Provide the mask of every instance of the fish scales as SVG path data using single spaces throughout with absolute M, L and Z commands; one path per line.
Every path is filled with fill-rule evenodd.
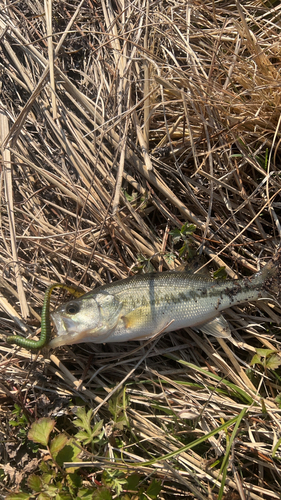
M 183 271 L 143 274 L 137 275 L 97 288 L 78 298 L 72 300 L 61 306 L 51 315 L 56 327 L 57 335 L 50 343 L 49 347 L 54 347 L 82 342 L 93 342 L 98 343 L 146 339 L 152 337 L 160 331 L 169 332 L 180 328 L 200 326 L 201 330 L 215 336 L 230 337 L 230 332 L 227 324 L 220 312 L 234 305 L 263 298 L 270 298 L 275 288 L 279 291 L 281 260 L 279 251 L 275 258 L 260 271 L 251 277 L 240 280 L 227 280 L 217 281 L 202 275 Z

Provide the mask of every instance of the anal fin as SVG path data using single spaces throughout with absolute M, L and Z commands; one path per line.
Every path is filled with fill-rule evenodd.
M 211 335 L 217 338 L 230 338 L 231 336 L 231 331 L 228 323 L 226 319 L 221 315 L 220 315 L 213 320 L 198 327 L 202 332 L 208 335 Z

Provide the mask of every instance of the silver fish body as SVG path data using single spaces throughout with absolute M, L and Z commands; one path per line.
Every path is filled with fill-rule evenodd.
M 251 277 L 240 280 L 227 280 L 217 281 L 202 275 L 181 271 L 145 274 L 136 275 L 98 288 L 80 297 L 64 304 L 51 314 L 52 319 L 56 326 L 57 336 L 51 340 L 49 347 L 55 347 L 83 342 L 103 343 L 146 339 L 152 337 L 160 331 L 167 332 L 187 327 L 196 327 L 202 325 L 201 329 L 216 336 L 229 337 L 230 333 L 220 312 L 234 305 L 263 298 L 269 298 L 280 268 L 280 254 L 275 260 L 271 261 L 262 271 Z

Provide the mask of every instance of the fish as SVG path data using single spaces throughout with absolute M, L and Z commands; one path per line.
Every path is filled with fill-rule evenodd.
M 215 280 L 208 276 L 183 270 L 139 274 L 95 288 L 91 291 L 58 307 L 51 315 L 57 334 L 49 343 L 48 347 L 52 348 L 84 342 L 107 343 L 150 339 L 160 332 L 169 332 L 188 327 L 196 328 L 215 337 L 229 338 L 231 333 L 228 323 L 220 313 L 226 309 L 239 304 L 262 299 L 272 299 L 275 294 L 279 294 L 281 278 L 281 249 L 263 269 L 252 276 L 237 280 Z

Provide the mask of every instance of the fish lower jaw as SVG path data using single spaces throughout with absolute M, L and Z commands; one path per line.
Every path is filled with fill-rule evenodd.
M 108 337 L 112 334 L 112 330 L 105 331 L 104 333 L 103 329 L 98 327 L 99 328 L 90 329 L 79 332 L 75 330 L 70 333 L 65 333 L 68 331 L 64 329 L 57 330 L 57 336 L 52 339 L 49 343 L 47 347 L 51 348 L 55 348 L 60 347 L 66 345 L 71 345 L 84 342 L 101 343 L 107 342 Z
M 85 336 L 85 332 L 82 332 L 78 334 L 75 332 L 72 333 L 64 334 L 60 334 L 52 339 L 49 343 L 47 347 L 51 348 L 55 348 L 60 347 L 66 345 L 70 345 L 81 342 L 87 341 L 87 339 L 84 340 Z

